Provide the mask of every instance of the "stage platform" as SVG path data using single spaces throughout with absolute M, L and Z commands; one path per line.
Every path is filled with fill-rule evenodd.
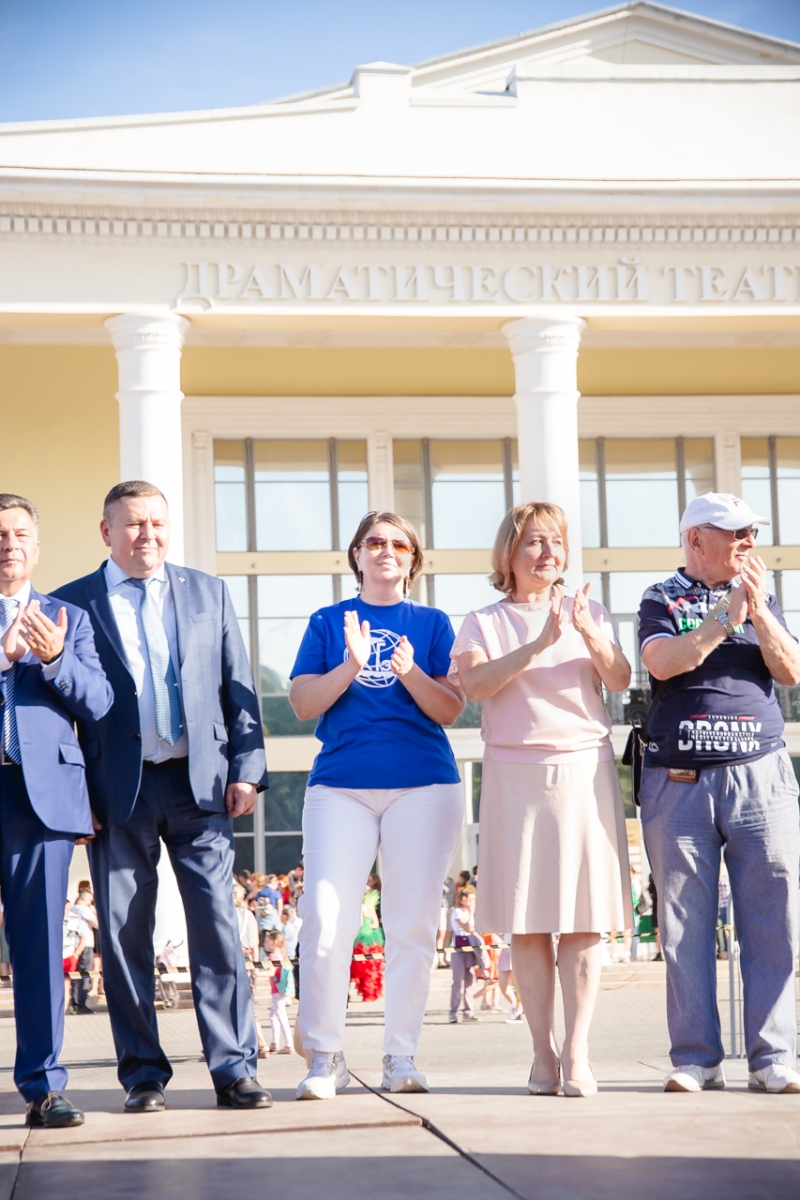
M 207 1200 L 229 1195 L 341 1200 L 367 1195 L 372 1200 L 459 1200 L 476 1192 L 485 1200 L 612 1200 L 637 1195 L 652 1200 L 786 1200 L 800 1196 L 800 1096 L 769 1096 L 748 1092 L 746 1065 L 736 1058 L 725 1062 L 728 1090 L 694 1096 L 662 1093 L 661 1078 L 668 1067 L 662 963 L 606 967 L 593 1031 L 592 1054 L 601 1092 L 593 1099 L 530 1097 L 525 1090 L 532 1055 L 527 1026 L 506 1023 L 506 1014 L 481 1012 L 478 1024 L 446 1024 L 450 971 L 434 971 L 418 1065 L 427 1072 L 432 1093 L 385 1098 L 373 1091 L 380 1084 L 382 1005 L 354 1004 L 349 1010 L 346 1046 L 347 1062 L 357 1078 L 334 1103 L 295 1103 L 292 1095 L 305 1066 L 296 1056 L 274 1057 L 260 1064 L 259 1078 L 274 1093 L 274 1108 L 251 1115 L 216 1109 L 191 1007 L 159 1014 L 163 1040 L 176 1068 L 164 1115 L 124 1116 L 107 1014 L 68 1017 L 64 1058 L 70 1069 L 69 1095 L 86 1110 L 86 1125 L 76 1130 L 27 1132 L 11 1077 L 14 1048 L 13 1016 L 5 1009 L 0 1024 L 0 1200 L 30 1200 L 51 1192 L 63 1200 L 142 1200 L 154 1196 Z

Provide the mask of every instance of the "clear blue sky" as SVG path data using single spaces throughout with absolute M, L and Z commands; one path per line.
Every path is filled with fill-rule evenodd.
M 0 121 L 9 121 L 166 111 L 245 105 L 347 80 L 356 64 L 380 59 L 408 63 L 521 32 L 608 6 L 597 0 L 393 0 L 218 0 L 0 0 Z M 800 0 L 694 0 L 691 11 L 747 28 L 800 42 Z

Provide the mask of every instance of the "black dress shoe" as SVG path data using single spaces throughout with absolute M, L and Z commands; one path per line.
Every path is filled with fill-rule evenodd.
M 55 1092 L 44 1093 L 28 1104 L 26 1112 L 26 1125 L 33 1127 L 56 1128 L 78 1126 L 84 1123 L 84 1114 L 70 1103 L 62 1094 Z
M 160 1084 L 153 1082 L 143 1082 L 133 1086 L 128 1093 L 124 1105 L 124 1111 L 130 1113 L 147 1113 L 165 1111 L 165 1100 L 163 1088 Z
M 240 1109 L 266 1108 L 271 1107 L 273 1102 L 271 1094 L 260 1086 L 257 1080 L 251 1077 L 241 1077 L 217 1091 L 217 1105 L 221 1107 L 228 1107 Z

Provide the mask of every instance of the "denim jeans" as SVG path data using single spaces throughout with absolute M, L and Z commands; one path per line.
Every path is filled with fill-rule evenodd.
M 797 1045 L 794 962 L 798 933 L 798 872 L 800 868 L 800 830 L 798 818 L 798 788 L 788 753 L 783 749 L 745 764 L 703 769 L 695 785 L 670 781 L 666 767 L 644 767 L 641 791 L 641 810 L 645 842 L 658 892 L 658 920 L 667 972 L 667 1012 L 673 1066 L 716 1066 L 724 1057 L 716 995 L 716 929 L 721 852 L 724 847 L 732 892 L 744 987 L 744 1029 L 747 1055 L 751 1071 L 776 1063 L 795 1068 Z

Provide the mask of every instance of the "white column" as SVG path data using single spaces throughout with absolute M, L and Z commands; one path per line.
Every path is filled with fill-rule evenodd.
M 537 316 L 524 318 L 504 324 L 503 331 L 509 343 L 515 365 L 518 442 L 522 501 L 542 500 L 558 504 L 565 512 L 569 525 L 570 565 L 565 577 L 570 587 L 582 585 L 582 565 L 577 412 L 577 356 L 584 320 L 560 310 L 541 309 Z
M 158 315 L 126 314 L 108 319 L 105 324 L 111 336 L 118 362 L 120 425 L 120 462 L 121 480 L 142 479 L 154 484 L 164 493 L 170 506 L 171 524 L 170 562 L 184 563 L 184 524 L 181 417 L 180 360 L 183 341 L 190 322 L 173 314 Z

